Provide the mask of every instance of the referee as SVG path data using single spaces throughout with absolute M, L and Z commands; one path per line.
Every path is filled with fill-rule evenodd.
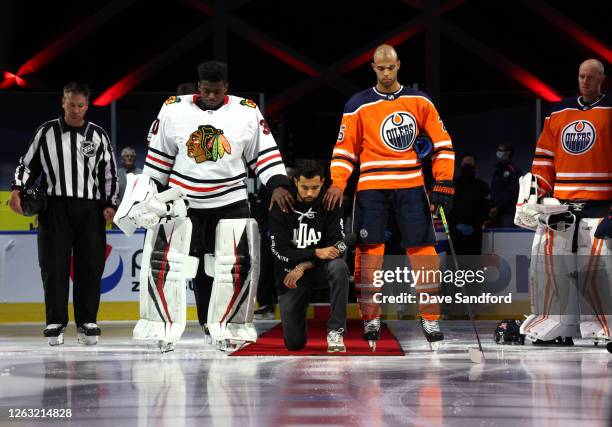
M 73 257 L 73 291 L 74 313 L 79 342 L 88 345 L 96 344 L 100 333 L 96 320 L 100 298 L 100 284 L 105 262 L 106 240 L 105 223 L 112 220 L 115 213 L 118 188 L 116 165 L 112 147 L 107 134 L 101 127 L 84 119 L 89 105 L 89 88 L 84 84 L 73 82 L 64 86 L 62 102 L 63 115 L 40 126 L 35 133 L 24 156 L 20 159 L 11 188 L 10 208 L 18 214 L 23 214 L 21 207 L 21 191 L 30 186 L 40 177 L 41 190 L 47 195 L 47 206 L 39 213 L 38 254 L 44 290 L 46 313 L 46 327 L 43 333 L 51 345 L 63 344 L 63 334 L 68 321 L 69 279 L 71 268 L 71 253 Z

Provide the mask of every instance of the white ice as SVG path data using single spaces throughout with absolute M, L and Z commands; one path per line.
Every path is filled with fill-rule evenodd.
M 590 342 L 578 340 L 573 348 L 542 348 L 530 346 L 498 346 L 491 341 L 495 322 L 477 322 L 485 350 L 486 363 L 477 366 L 469 361 L 467 347 L 475 345 L 469 322 L 448 320 L 441 325 L 447 337 L 436 354 L 431 352 L 416 321 L 391 321 L 389 325 L 399 338 L 406 354 L 402 357 L 228 357 L 206 344 L 197 324 L 189 324 L 184 337 L 173 352 L 162 355 L 154 346 L 147 347 L 130 339 L 133 323 L 101 323 L 103 333 L 97 346 L 87 347 L 76 344 L 76 335 L 73 324 L 68 327 L 65 346 L 50 348 L 42 336 L 42 324 L 0 325 L 0 425 L 44 425 L 58 420 L 35 418 L 9 418 L 11 409 L 71 408 L 71 425 L 102 426 L 124 426 L 167 425 L 209 426 L 349 425 L 360 426 L 400 425 L 431 426 L 605 426 L 610 418 L 611 356 L 603 347 L 594 347 Z M 259 322 L 258 330 L 269 328 L 275 322 Z

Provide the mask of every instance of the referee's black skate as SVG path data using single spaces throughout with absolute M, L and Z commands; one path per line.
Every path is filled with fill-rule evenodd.
M 82 344 L 89 345 L 94 345 L 98 343 L 98 338 L 101 334 L 101 330 L 96 323 L 86 323 L 77 327 L 77 342 Z
M 64 336 L 65 326 L 60 324 L 50 324 L 43 330 L 43 335 L 48 338 L 48 342 L 50 346 L 55 346 L 64 344 Z
M 380 330 L 381 324 L 380 317 L 376 317 L 376 318 L 368 320 L 364 320 L 364 330 L 363 339 L 368 341 L 369 345 L 373 352 L 376 351 L 376 344 L 380 337 Z
M 420 321 L 425 337 L 429 344 L 432 351 L 438 350 L 440 346 L 440 342 L 444 339 L 444 336 L 440 329 L 438 320 L 428 320 L 420 316 Z

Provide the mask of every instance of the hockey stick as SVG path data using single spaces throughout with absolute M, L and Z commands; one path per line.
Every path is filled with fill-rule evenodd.
M 478 349 L 470 347 L 468 348 L 468 352 L 470 360 L 475 363 L 482 363 L 485 359 L 479 335 L 476 328 L 473 310 L 471 305 L 468 301 L 467 306 L 468 313 L 478 344 Z M 439 211 L 447 238 L 448 239 L 451 256 L 454 262 L 455 269 L 459 271 L 459 267 L 448 225 L 443 207 L 439 205 Z

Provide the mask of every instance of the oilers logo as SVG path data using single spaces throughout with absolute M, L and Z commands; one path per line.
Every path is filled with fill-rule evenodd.
M 596 140 L 596 134 L 595 127 L 589 121 L 581 120 L 577 120 L 564 127 L 561 136 L 561 141 L 564 151 L 570 154 L 582 154 L 588 151 L 594 144 Z
M 409 150 L 413 144 L 417 134 L 417 126 L 415 118 L 410 113 L 402 111 L 391 113 L 386 117 L 383 122 L 380 129 L 380 136 L 383 142 L 393 151 L 402 152 Z

